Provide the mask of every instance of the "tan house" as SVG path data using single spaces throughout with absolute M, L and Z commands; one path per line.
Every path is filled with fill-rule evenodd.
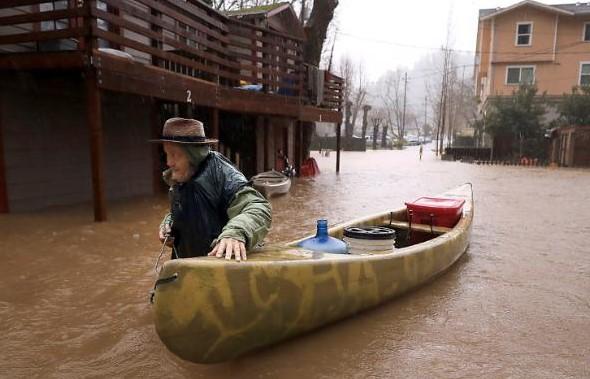
M 546 5 L 535 1 L 526 0 L 505 8 L 487 9 L 480 10 L 477 40 L 475 74 L 476 93 L 481 100 L 480 111 L 484 113 L 491 98 L 499 96 L 510 96 L 521 83 L 535 83 L 540 93 L 546 92 L 548 100 L 556 100 L 565 93 L 569 93 L 572 87 L 578 85 L 590 85 L 590 2 L 571 4 Z

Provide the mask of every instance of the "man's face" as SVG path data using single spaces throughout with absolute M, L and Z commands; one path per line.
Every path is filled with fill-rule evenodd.
M 193 173 L 193 170 L 190 164 L 189 158 L 187 154 L 179 144 L 168 142 L 164 142 L 163 147 L 167 157 L 166 161 L 167 165 L 172 171 L 171 179 L 180 183 L 188 181 L 191 177 Z

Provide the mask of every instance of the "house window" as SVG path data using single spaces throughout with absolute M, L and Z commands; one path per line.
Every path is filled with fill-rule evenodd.
M 582 62 L 580 65 L 580 75 L 579 84 L 582 86 L 589 86 L 590 84 L 590 62 Z
M 506 83 L 515 85 L 524 84 L 532 84 L 534 81 L 534 66 L 512 66 L 507 68 L 507 76 Z
M 584 28 L 583 41 L 590 42 L 590 22 L 584 24 Z
M 524 23 L 517 23 L 516 44 L 518 46 L 530 46 L 532 43 L 532 38 L 533 24 L 529 22 Z

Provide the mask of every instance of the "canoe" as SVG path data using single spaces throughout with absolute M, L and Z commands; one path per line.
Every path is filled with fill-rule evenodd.
M 186 360 L 199 363 L 214 363 L 230 360 L 244 354 L 301 334 L 375 306 L 428 282 L 448 269 L 468 249 L 473 215 L 473 203 L 470 185 L 463 185 L 440 195 L 445 197 L 465 200 L 461 217 L 453 228 L 407 223 L 407 211 L 405 207 L 354 220 L 329 229 L 330 236 L 342 238 L 344 227 L 352 226 L 386 225 L 395 228 L 397 235 L 395 249 L 365 254 L 333 254 L 312 252 L 296 247 L 302 239 L 280 247 L 255 250 L 249 253 L 247 261 L 241 263 L 206 257 L 170 260 L 164 264 L 154 289 L 153 304 L 155 327 L 160 338 L 170 351 Z M 411 237 L 407 238 L 409 228 Z
M 252 178 L 253 187 L 256 189 L 268 198 L 272 196 L 284 194 L 288 192 L 291 186 L 291 179 L 279 172 L 274 170 L 270 171 L 264 172 L 254 176 Z

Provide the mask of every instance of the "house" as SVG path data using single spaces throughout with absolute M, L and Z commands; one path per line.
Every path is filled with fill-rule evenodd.
M 520 84 L 535 83 L 540 94 L 546 92 L 547 100 L 554 103 L 558 101 L 560 96 L 571 91 L 572 86 L 583 85 L 590 85 L 590 3 L 546 5 L 532 0 L 526 0 L 505 8 L 487 9 L 480 10 L 477 38 L 475 73 L 476 93 L 480 100 L 480 112 L 484 115 L 491 99 L 511 95 Z M 548 119 L 556 118 L 557 114 L 554 107 L 547 116 Z
M 262 6 L 258 6 L 227 12 L 228 17 L 229 16 L 245 22 L 281 33 L 288 33 L 299 38 L 305 38 L 305 33 L 301 24 L 293 8 L 289 2 L 279 2 L 279 3 Z
M 283 4 L 243 15 L 229 15 L 218 12 L 199 0 L 100 0 L 96 1 L 46 0 L 2 0 L 0 6 L 0 213 L 37 210 L 49 206 L 93 201 L 95 220 L 106 220 L 107 201 L 161 191 L 162 149 L 146 142 L 157 136 L 165 119 L 174 116 L 194 117 L 204 121 L 207 135 L 220 140 L 218 148 L 248 175 L 274 167 L 276 150 L 282 149 L 298 166 L 305 157 L 313 123 L 319 121 L 339 123 L 343 117 L 340 111 L 342 79 L 327 72 L 321 72 L 322 100 L 310 99 L 309 65 L 303 61 L 304 34 L 290 5 Z

